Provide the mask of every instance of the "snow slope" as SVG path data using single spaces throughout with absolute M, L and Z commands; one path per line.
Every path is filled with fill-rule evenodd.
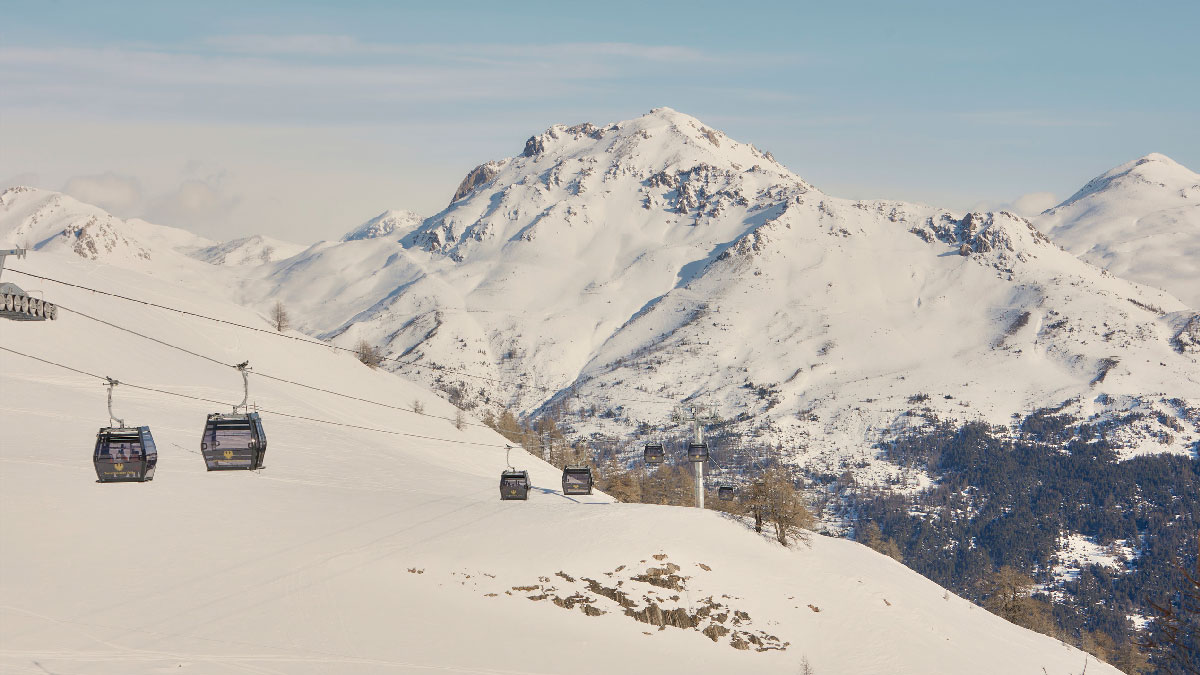
M 853 463 L 879 481 L 895 477 L 898 468 L 875 462 L 873 446 L 880 438 L 932 417 L 1009 424 L 1014 415 L 1066 403 L 1065 412 L 1094 423 L 1121 422 L 1122 456 L 1156 452 L 1192 453 L 1200 431 L 1200 318 L 1168 293 L 1115 277 L 1058 248 L 1026 220 L 1005 212 L 960 214 L 916 203 L 846 200 L 825 195 L 752 145 L 739 143 L 690 116 L 662 107 L 642 117 L 606 125 L 556 126 L 528 140 L 521 155 L 484 165 L 467 178 L 448 207 L 395 241 L 320 245 L 269 269 L 261 282 L 248 285 L 243 301 L 257 306 L 277 296 L 296 309 L 303 329 L 350 346 L 365 338 L 407 363 L 399 369 L 434 386 L 466 390 L 469 399 L 531 413 L 556 408 L 577 417 L 580 396 L 604 414 L 575 422 L 575 431 L 628 438 L 636 428 L 662 429 L 675 402 L 712 404 L 749 446 L 783 444 L 812 469 L 837 473 Z
M 41 189 L 17 186 L 0 192 L 0 247 L 19 247 L 41 251 L 69 251 L 82 258 L 143 269 L 151 259 L 178 261 L 180 249 L 193 249 L 211 246 L 214 242 L 180 229 L 156 225 L 137 219 L 123 220 L 97 207 L 83 203 L 67 195 Z
M 421 223 L 423 219 L 418 215 L 410 211 L 402 210 L 388 210 L 373 218 L 343 236 L 344 242 L 390 236 L 394 233 L 405 233 Z
M 115 408 L 129 423 L 151 425 L 160 452 L 157 476 L 148 484 L 97 484 L 88 459 L 96 428 L 107 423 L 103 389 L 97 379 L 0 350 L 0 670 L 7 673 L 512 673 L 713 672 L 796 673 L 803 658 L 819 673 L 1080 673 L 1116 673 L 1072 648 L 1004 622 L 886 558 L 850 541 L 813 537 L 811 547 L 783 548 L 712 511 L 611 503 L 604 495 L 572 499 L 559 495 L 557 471 L 518 450 L 512 459 L 531 470 L 536 492 L 527 503 L 498 501 L 497 474 L 506 461 L 502 438 L 474 422 L 457 430 L 451 407 L 428 390 L 386 373 L 366 369 L 347 354 L 57 286 L 51 298 L 63 308 L 58 322 L 0 324 L 0 346 L 118 380 Z M 269 441 L 265 472 L 206 473 L 196 451 L 204 415 L 221 406 L 139 389 L 135 385 L 233 403 L 242 394 L 236 371 L 91 321 L 72 311 L 78 308 L 226 363 L 251 361 L 251 400 L 263 408 Z M 251 325 L 266 325 L 254 312 L 221 300 L 201 285 L 180 286 L 157 274 L 79 259 L 73 253 L 46 251 L 21 262 L 29 271 Z M 268 374 L 403 407 L 421 402 L 424 416 L 350 400 L 268 379 Z M 654 613 L 650 603 L 677 618 L 701 615 L 698 626 L 659 630 L 628 615 Z M 355 425 L 345 428 L 286 416 L 282 413 Z
M 291 257 L 305 250 L 307 246 L 284 241 L 261 235 L 252 235 L 196 250 L 189 253 L 192 257 L 207 263 L 217 265 L 258 265 Z
M 1117 167 L 1095 178 L 1064 202 L 1032 220 L 1055 241 L 1083 259 L 1122 277 L 1163 289 L 1178 297 L 1194 310 L 1200 310 L 1200 175 L 1159 153 L 1153 153 Z

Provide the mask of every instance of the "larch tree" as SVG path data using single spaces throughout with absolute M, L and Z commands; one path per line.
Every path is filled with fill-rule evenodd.
M 277 332 L 282 332 L 290 328 L 291 322 L 289 313 L 281 301 L 277 300 L 270 313 L 270 320 Z
M 1055 636 L 1058 632 L 1049 603 L 1031 596 L 1035 584 L 1034 580 L 1015 568 L 1008 566 L 1003 566 L 984 582 L 985 601 L 983 606 L 993 613 L 1013 623 L 1050 636 Z
M 381 351 L 363 338 L 358 344 L 355 350 L 357 358 L 364 364 L 373 369 L 378 368 L 382 362 L 383 358 Z
M 776 466 L 764 471 L 745 493 L 743 504 L 746 511 L 754 520 L 756 532 L 762 532 L 764 523 L 772 525 L 775 530 L 775 535 L 780 544 L 787 546 L 790 540 L 805 540 L 807 530 L 815 524 L 815 520 L 807 505 L 803 494 L 797 490 L 792 476 L 786 469 Z

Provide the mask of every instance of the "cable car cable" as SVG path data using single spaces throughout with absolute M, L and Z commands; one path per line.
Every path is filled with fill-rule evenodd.
M 485 447 L 504 448 L 503 444 L 472 442 L 410 433 L 351 424 L 342 422 L 327 420 L 260 408 L 262 412 L 283 417 L 330 425 L 428 440 L 440 441 L 459 444 Z M 121 384 L 128 387 L 193 400 L 225 406 L 231 406 L 231 403 L 140 385 L 132 384 L 122 380 Z M 0 350 L 95 378 L 107 382 L 107 377 L 102 376 L 17 351 L 0 345 Z
M 260 377 L 285 383 L 357 401 L 428 417 L 450 421 L 457 422 L 455 418 L 419 412 L 413 409 L 363 398 L 275 376 L 256 370 L 254 374 Z M 134 330 L 87 314 L 75 309 L 59 305 L 60 309 L 71 312 L 82 317 L 134 335 L 222 366 L 236 369 L 237 365 L 224 362 L 220 360 L 144 334 Z M 492 428 L 485 424 L 464 421 L 463 425 Z
M 357 354 L 358 350 L 304 337 L 289 335 L 276 331 L 246 325 L 164 305 L 51 278 L 7 267 L 8 271 L 66 286 L 170 311 L 243 329 L 289 339 L 304 343 Z M 506 380 L 479 375 L 439 365 L 427 364 L 423 366 L 403 361 L 398 357 L 383 356 L 382 360 L 393 361 L 404 366 L 413 367 L 423 367 L 496 383 L 510 385 L 520 388 L 529 388 L 558 394 L 564 390 L 516 381 Z M 658 400 L 652 400 L 633 398 L 620 398 L 598 392 L 593 395 L 607 400 L 621 402 L 660 403 L 664 401 L 674 401 L 674 398 L 663 397 Z

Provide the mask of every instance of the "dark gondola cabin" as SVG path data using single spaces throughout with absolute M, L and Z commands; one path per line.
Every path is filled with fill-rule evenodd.
M 688 449 L 688 460 L 695 462 L 703 462 L 708 460 L 709 456 L 709 449 L 707 443 L 696 443 L 694 442 L 689 444 Z
M 208 471 L 223 470 L 256 470 L 262 468 L 267 442 L 259 414 L 255 412 L 246 414 L 225 414 L 215 413 L 208 415 L 202 438 L 201 451 Z
M 657 465 L 663 463 L 665 454 L 664 447 L 661 443 L 650 443 L 645 445 L 644 452 L 644 460 L 647 465 Z
M 721 485 L 718 489 L 718 496 L 720 500 L 729 501 L 733 499 L 734 495 L 734 487 L 730 485 Z
M 590 467 L 586 466 L 568 466 L 564 468 L 562 478 L 562 489 L 564 495 L 592 495 L 593 477 Z
M 145 482 L 153 479 L 157 460 L 157 451 L 148 426 L 134 428 L 118 427 L 101 428 L 98 433 L 93 458 L 99 482 Z
M 502 472 L 500 483 L 500 492 L 501 500 L 527 500 L 531 485 L 527 470 L 510 470 Z

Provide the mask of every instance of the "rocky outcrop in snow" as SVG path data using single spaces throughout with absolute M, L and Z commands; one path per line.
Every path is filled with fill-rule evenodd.
M 413 212 L 405 210 L 388 210 L 375 217 L 343 236 L 342 242 L 355 241 L 390 236 L 397 233 L 402 234 L 406 233 L 421 223 L 422 217 Z

